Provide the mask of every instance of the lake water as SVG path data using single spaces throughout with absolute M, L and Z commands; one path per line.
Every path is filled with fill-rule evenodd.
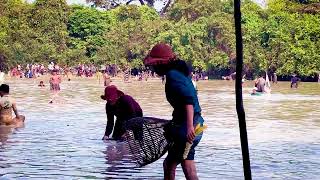
M 61 86 L 62 90 L 59 97 L 55 103 L 49 105 L 50 93 L 47 87 L 42 89 L 36 86 L 39 80 L 11 80 L 6 82 L 11 85 L 11 94 L 16 98 L 19 112 L 27 117 L 25 127 L 11 132 L 2 132 L 0 146 L 0 179 L 163 179 L 162 164 L 163 158 L 152 164 L 139 168 L 132 161 L 124 144 L 111 141 L 106 143 L 101 140 L 106 124 L 105 103 L 99 98 L 105 88 L 94 79 L 75 79 L 69 82 L 65 80 Z M 247 82 L 244 88 L 244 104 L 246 112 L 249 144 L 253 179 L 320 179 L 320 84 L 314 83 L 302 83 L 298 89 L 291 90 L 288 82 L 282 82 L 272 87 L 272 94 L 264 96 L 250 96 L 248 92 L 251 88 L 253 82 Z M 238 124 L 235 108 L 234 82 L 228 81 L 198 81 L 199 91 L 199 98 L 202 109 L 202 113 L 208 128 L 205 132 L 202 140 L 196 150 L 196 163 L 199 179 L 243 179 L 241 151 Z M 167 119 L 171 118 L 172 109 L 165 99 L 164 88 L 160 80 L 126 83 L 114 79 L 114 84 L 128 94 L 133 96 L 140 104 L 146 116 L 153 116 Z M 185 179 L 180 165 L 177 169 L 177 179 Z

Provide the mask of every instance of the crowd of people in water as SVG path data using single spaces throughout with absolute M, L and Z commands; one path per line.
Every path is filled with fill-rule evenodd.
M 271 75 L 270 76 L 271 81 L 269 80 L 269 75 L 266 73 L 261 73 L 257 78 L 253 80 L 254 82 L 254 86 L 252 90 L 251 91 L 251 95 L 255 95 L 270 94 L 271 92 L 271 83 L 272 81 L 272 84 L 278 84 L 276 72 Z M 296 74 L 292 74 L 290 81 L 290 88 L 292 89 L 296 89 L 301 81 L 301 80 Z M 236 72 L 233 73 L 227 76 L 222 76 L 222 79 L 225 80 L 235 80 Z M 245 78 L 245 74 L 242 79 L 242 84 L 243 84 L 247 81 Z M 320 83 L 320 74 L 319 72 L 318 83 Z
M 24 67 L 20 65 L 18 65 L 15 67 L 11 68 L 8 74 L 10 77 L 31 78 L 35 78 L 52 73 L 54 71 L 55 71 L 59 74 L 61 74 L 67 76 L 71 75 L 83 77 L 93 77 L 96 73 L 103 72 L 101 71 L 106 72 L 110 75 L 112 76 L 116 76 L 119 68 L 115 65 L 102 65 L 98 67 L 92 64 L 78 64 L 80 65 L 70 67 L 66 66 L 59 66 L 59 64 L 57 63 L 51 62 L 47 65 L 41 64 L 28 64 Z
M 160 78 L 155 72 L 150 70 L 148 67 L 144 69 L 132 68 L 127 66 L 120 68 L 116 64 L 101 65 L 100 67 L 90 64 L 88 65 L 84 64 L 80 64 L 76 66 L 71 67 L 63 66 L 63 67 L 51 61 L 46 67 L 44 64 L 28 64 L 24 67 L 19 65 L 10 69 L 7 75 L 12 78 L 38 78 L 42 76 L 57 74 L 53 76 L 59 75 L 65 78 L 69 81 L 71 81 L 71 77 L 87 77 L 85 78 L 96 77 L 99 81 L 103 81 L 103 84 L 106 86 L 112 82 L 111 78 L 123 78 L 123 82 L 130 82 L 130 80 L 134 79 L 138 81 L 146 81 L 153 78 Z M 202 73 L 196 72 L 192 72 L 192 79 L 194 83 L 200 80 L 208 80 L 208 76 L 206 76 Z M 0 82 L 3 82 L 5 77 L 5 73 L 0 72 Z M 52 84 L 55 84 L 55 88 L 58 81 L 55 80 L 53 81 L 50 80 L 50 86 L 52 90 Z M 43 81 L 39 81 L 39 87 L 44 87 L 45 85 Z M 164 76 L 162 79 L 163 83 L 165 82 Z
M 120 71 L 116 65 L 108 65 L 97 67 L 93 65 L 88 65 L 80 64 L 74 67 L 62 67 L 52 62 L 46 66 L 42 64 L 29 64 L 24 67 L 20 65 L 11 69 L 7 75 L 18 78 L 36 78 L 50 73 L 49 84 L 53 95 L 49 103 L 53 103 L 61 90 L 60 86 L 63 75 L 70 81 L 72 76 L 87 77 L 92 77 L 96 76 L 99 81 L 102 80 L 105 87 L 103 95 L 101 95 L 101 99 L 106 101 L 105 110 L 106 110 L 107 122 L 104 135 L 101 140 L 120 140 L 124 139 L 125 130 L 124 125 L 128 120 L 137 117 L 143 117 L 143 110 L 137 101 L 131 96 L 122 91 L 112 84 L 112 79 L 122 73 L 124 82 L 128 82 L 131 76 L 136 77 L 137 81 L 147 80 L 151 77 L 166 77 L 161 79 L 165 85 L 165 91 L 166 99 L 173 108 L 172 120 L 165 130 L 167 141 L 171 142 L 168 148 L 168 153 L 163 163 L 164 175 L 165 179 L 174 179 L 177 165 L 180 163 L 186 178 L 194 180 L 198 179 L 194 159 L 196 148 L 201 140 L 203 133 L 195 133 L 195 127 L 204 127 L 204 120 L 201 114 L 201 108 L 198 99 L 198 95 L 196 81 L 203 79 L 205 80 L 209 78 L 199 73 L 192 73 L 191 69 L 185 61 L 179 59 L 173 51 L 171 47 L 167 44 L 159 43 L 154 46 L 144 60 L 145 70 L 133 69 L 126 67 Z M 25 117 L 19 114 L 15 99 L 10 96 L 9 85 L 3 83 L 0 87 L 0 126 L 10 126 L 15 128 L 22 127 L 24 123 Z M 254 87 L 251 94 L 256 95 L 260 93 L 271 93 L 269 77 L 261 74 L 254 82 Z M 292 76 L 290 88 L 297 88 L 300 80 L 296 75 Z M 227 77 L 223 77 L 223 79 L 230 80 L 236 74 L 234 73 Z M 45 87 L 44 81 L 40 81 L 38 87 Z M 186 144 L 191 144 L 188 148 Z M 12 114 L 15 114 L 14 119 Z M 277 83 L 277 81 L 272 82 Z
M 148 80 L 149 77 L 166 77 L 163 81 L 165 85 L 166 98 L 173 108 L 173 116 L 170 125 L 166 127 L 167 140 L 171 142 L 168 150 L 168 154 L 163 164 L 165 179 L 174 179 L 177 165 L 181 164 L 185 175 L 187 179 L 198 179 L 194 161 L 195 149 L 202 137 L 202 132 L 195 133 L 195 128 L 204 126 L 204 120 L 201 115 L 201 109 L 198 100 L 196 88 L 192 79 L 196 81 L 202 78 L 207 79 L 196 74 L 191 74 L 191 68 L 187 65 L 185 61 L 178 59 L 172 49 L 169 45 L 160 43 L 154 46 L 144 61 L 145 66 L 153 70 L 138 71 L 134 72 L 127 69 L 123 74 L 124 81 L 127 81 L 128 76 L 135 76 L 139 80 Z M 10 77 L 21 78 L 36 78 L 50 73 L 49 84 L 53 95 L 52 100 L 48 103 L 53 103 L 57 95 L 61 89 L 62 76 L 66 76 L 68 80 L 71 80 L 68 73 L 78 76 L 91 77 L 95 75 L 98 78 L 102 77 L 105 89 L 101 99 L 106 101 L 106 106 L 107 124 L 102 140 L 123 140 L 125 132 L 124 125 L 129 119 L 136 117 L 143 117 L 143 111 L 139 104 L 134 98 L 126 94 L 113 85 L 111 79 L 116 76 L 117 71 L 115 66 L 106 66 L 98 69 L 93 66 L 80 65 L 74 68 L 60 68 L 57 64 L 51 63 L 46 67 L 43 65 L 29 65 L 24 68 L 18 66 L 12 69 L 9 73 Z M 18 113 L 16 102 L 9 94 L 9 85 L 3 83 L 0 87 L 0 126 L 11 126 L 15 128 L 21 127 L 24 122 L 24 117 Z M 46 87 L 43 80 L 39 82 L 39 87 Z M 14 112 L 15 118 L 11 117 Z

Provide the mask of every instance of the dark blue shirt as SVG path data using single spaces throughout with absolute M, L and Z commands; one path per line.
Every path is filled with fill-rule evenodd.
M 191 78 L 187 77 L 183 74 L 180 72 L 176 70 L 170 70 L 166 75 L 166 83 L 165 88 L 166 96 L 168 101 L 174 109 L 173 114 L 173 121 L 177 124 L 182 124 L 186 122 L 186 110 L 185 106 L 188 105 L 193 105 L 194 111 L 194 124 L 201 123 L 203 123 L 203 119 L 201 116 L 201 110 L 198 99 L 196 90 L 191 80 Z
M 291 83 L 297 83 L 299 80 L 299 78 L 298 78 L 294 76 L 294 77 L 291 78 Z

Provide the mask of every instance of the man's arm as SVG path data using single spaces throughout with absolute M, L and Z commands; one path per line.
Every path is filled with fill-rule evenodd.
M 187 138 L 188 142 L 192 143 L 195 137 L 195 133 L 193 123 L 194 113 L 194 109 L 193 105 L 189 104 L 187 105 L 185 105 L 187 116 L 186 115 L 187 121 Z
M 16 103 L 13 103 L 12 106 L 14 112 L 17 118 L 19 117 L 18 111 L 17 110 Z
M 107 123 L 104 135 L 103 140 L 108 139 L 110 135 L 112 132 L 114 125 L 114 114 L 112 113 L 107 109 L 106 108 L 107 118 Z

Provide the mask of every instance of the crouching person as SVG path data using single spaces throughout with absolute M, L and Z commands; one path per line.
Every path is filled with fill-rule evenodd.
M 137 117 L 142 117 L 143 113 L 141 108 L 139 104 L 130 96 L 123 93 L 122 91 L 118 90 L 116 86 L 112 85 L 111 86 L 107 86 L 105 89 L 105 94 L 100 97 L 108 102 L 106 104 L 107 123 L 105 133 L 102 139 L 105 140 L 110 139 L 109 137 L 113 129 L 113 132 L 112 139 L 117 140 L 121 140 L 125 132 L 125 130 L 124 125 L 127 120 Z M 114 117 L 116 117 L 116 122 L 114 122 Z

